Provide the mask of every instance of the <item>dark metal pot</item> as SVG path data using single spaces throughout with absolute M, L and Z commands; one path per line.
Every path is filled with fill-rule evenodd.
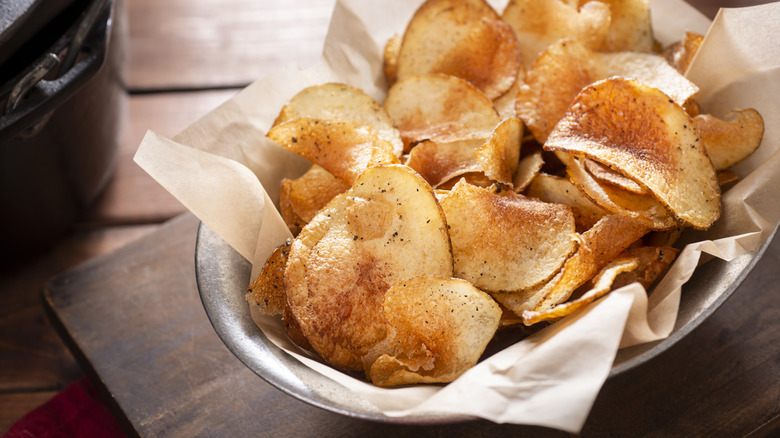
M 117 154 L 126 99 L 122 76 L 124 60 L 123 7 L 120 1 L 100 0 L 83 1 L 73 0 L 0 0 L 0 32 L 0 166 L 0 262 L 7 263 L 44 249 L 69 231 L 82 214 L 97 198 L 112 174 Z

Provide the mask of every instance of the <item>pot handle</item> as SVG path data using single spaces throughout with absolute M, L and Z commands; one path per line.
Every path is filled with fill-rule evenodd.
M 86 38 L 110 0 L 96 0 L 91 3 L 89 7 L 82 15 L 78 23 L 68 32 L 73 34 L 70 43 L 67 47 L 64 58 L 60 62 L 60 57 L 54 53 L 50 52 L 43 56 L 14 86 L 10 92 L 6 104 L 5 115 L 14 111 L 24 96 L 40 81 L 59 66 L 55 79 L 59 78 L 68 72 L 74 64 Z

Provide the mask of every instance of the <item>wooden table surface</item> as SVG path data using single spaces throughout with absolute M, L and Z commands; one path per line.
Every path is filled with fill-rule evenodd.
M 126 81 L 129 95 L 129 108 L 115 175 L 102 197 L 71 234 L 44 253 L 3 268 L 0 272 L 0 433 L 85 373 L 45 316 L 40 291 L 50 278 L 96 257 L 159 232 L 164 223 L 181 215 L 174 225 L 180 239 L 194 238 L 192 224 L 183 207 L 132 162 L 132 157 L 147 128 L 170 137 L 238 91 L 241 87 L 291 61 L 306 66 L 318 59 L 333 4 L 333 0 L 165 0 L 125 0 L 129 37 Z M 679 386 L 680 398 L 688 400 L 689 414 L 669 413 L 666 406 L 644 406 L 641 402 L 627 403 L 627 409 L 647 410 L 643 418 L 648 425 L 658 418 L 675 418 L 680 426 L 691 423 L 731 424 L 728 435 L 769 436 L 780 429 L 780 350 L 780 309 L 776 267 L 780 257 L 780 245 L 776 241 L 746 282 L 707 323 L 696 331 L 716 349 L 723 362 L 711 373 L 718 381 L 710 386 L 687 388 L 686 363 L 675 369 L 665 365 L 657 371 L 680 377 L 658 380 Z M 762 1 L 715 1 L 698 0 L 690 2 L 712 17 L 719 6 L 742 6 Z M 601 419 L 608 404 L 598 402 L 615 396 L 621 389 L 612 380 L 599 397 L 592 416 Z M 706 400 L 732 397 L 742 402 L 741 406 L 717 410 Z M 334 413 L 318 424 L 330 421 L 344 425 Z M 589 423 L 584 432 L 603 429 L 603 425 Z M 749 289 L 749 300 L 739 295 Z M 767 376 L 776 378 L 767 388 Z M 311 408 L 310 415 L 325 415 Z M 276 391 L 274 398 L 288 397 Z

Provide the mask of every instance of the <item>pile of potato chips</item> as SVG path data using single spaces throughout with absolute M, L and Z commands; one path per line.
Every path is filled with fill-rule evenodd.
M 329 83 L 305 88 L 282 109 L 267 137 L 314 163 L 302 177 L 283 180 L 279 208 L 295 238 L 275 251 L 246 297 L 268 315 L 282 315 L 290 338 L 339 369 L 361 371 L 378 386 L 452 381 L 475 364 L 501 327 L 554 322 L 621 286 L 637 281 L 648 289 L 676 257 L 674 242 L 684 228 L 707 229 L 721 216 L 721 190 L 736 179 L 727 169 L 756 150 L 763 136 L 763 120 L 755 110 L 735 109 L 724 121 L 701 113 L 695 99 L 698 88 L 684 76 L 703 38 L 697 34 L 681 35 L 680 43 L 661 49 L 653 39 L 648 0 L 511 0 L 501 15 L 483 0 L 428 0 L 420 6 L 403 33 L 389 40 L 385 48 L 384 71 L 390 88 L 382 105 L 348 84 Z

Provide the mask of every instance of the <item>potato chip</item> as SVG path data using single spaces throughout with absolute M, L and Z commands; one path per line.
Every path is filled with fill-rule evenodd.
M 524 311 L 533 310 L 546 296 L 555 286 L 562 276 L 562 272 L 560 270 L 550 281 L 542 283 L 533 288 L 515 292 L 490 292 L 491 296 L 500 304 L 513 313 L 519 318 L 522 324 L 522 315 Z M 512 319 L 505 315 L 504 319 Z
M 311 345 L 303 332 L 299 323 L 295 319 L 289 306 L 289 305 L 285 307 L 283 315 L 283 321 L 285 330 L 289 338 L 297 345 L 302 348 L 310 351 L 314 351 Z
M 698 93 L 699 88 L 669 64 L 662 56 L 651 53 L 625 52 L 605 53 L 593 52 L 593 57 L 596 62 L 594 72 L 594 80 L 600 80 L 615 76 L 619 76 L 625 79 L 634 79 L 650 87 L 657 88 L 674 100 L 678 105 L 683 105 Z
M 680 105 L 699 91 L 697 87 L 668 64 L 662 56 L 646 53 L 629 52 L 611 53 L 600 53 L 590 50 L 580 42 L 572 40 L 560 40 L 543 52 L 526 75 L 524 83 L 520 85 L 516 103 L 517 114 L 523 121 L 539 142 L 545 142 L 549 134 L 565 113 L 572 101 L 583 88 L 594 82 L 614 76 L 635 79 L 647 85 L 661 89 Z
M 282 315 L 286 306 L 286 295 L 284 285 L 284 272 L 291 245 L 291 241 L 289 238 L 286 242 L 276 248 L 266 262 L 261 272 L 256 280 L 249 286 L 246 298 L 249 302 L 255 305 L 263 314 L 270 315 Z
M 573 214 L 568 206 L 544 203 L 509 191 L 497 193 L 493 190 L 477 187 L 460 181 L 440 203 L 447 219 L 453 249 L 455 276 L 469 281 L 482 290 L 491 291 L 515 291 L 531 288 L 551 278 L 577 246 L 573 238 L 575 231 Z
M 541 200 L 545 202 L 567 205 L 571 207 L 574 213 L 576 227 L 578 232 L 583 232 L 595 225 L 607 212 L 582 194 L 572 182 L 566 178 L 545 174 L 539 174 L 530 184 L 527 191 L 527 195 Z
M 416 145 L 410 152 L 406 165 L 418 172 L 432 187 L 437 187 L 446 182 L 469 173 L 482 172 L 482 167 L 475 155 L 477 148 L 484 143 L 487 139 L 473 139 L 446 143 L 438 143 L 430 141 L 424 141 Z
M 561 271 L 561 275 L 552 280 L 546 287 L 545 295 L 532 310 L 536 312 L 545 312 L 568 299 L 575 290 L 592 278 L 605 267 L 623 251 L 649 231 L 644 225 L 620 215 L 606 215 L 594 227 L 580 235 L 580 244 L 576 251 L 565 263 Z
M 515 103 L 519 88 L 522 83 L 525 76 L 525 69 L 520 69 L 518 75 L 511 88 L 503 95 L 493 100 L 494 109 L 498 112 L 501 120 L 503 120 L 517 116 L 516 109 L 516 103 Z
M 722 170 L 717 173 L 718 183 L 722 189 L 735 183 L 739 181 L 739 177 L 731 170 Z
M 467 33 L 454 41 L 453 49 L 439 58 L 429 72 L 449 74 L 463 79 L 469 82 L 491 99 L 495 99 L 506 93 L 515 82 L 522 65 L 521 56 L 515 35 L 510 26 L 505 22 L 498 20 L 489 20 L 484 18 L 480 21 L 473 23 Z
M 324 120 L 302 117 L 279 124 L 269 130 L 267 136 L 287 149 L 300 155 L 319 165 L 345 183 L 350 184 L 368 167 L 379 164 L 391 164 L 399 162 L 394 154 L 392 145 L 379 137 L 377 133 L 372 127 L 348 120 Z
M 684 228 L 678 227 L 673 229 L 658 231 L 652 231 L 642 238 L 645 244 L 650 247 L 670 247 L 675 244 L 681 235 Z
M 287 300 L 295 319 L 314 350 L 329 363 L 343 369 L 363 370 L 363 357 L 372 347 L 385 338 L 387 329 L 383 306 L 385 292 L 393 285 L 421 275 L 452 277 L 452 254 L 443 213 L 429 185 L 411 169 L 400 164 L 371 167 L 361 174 L 351 189 L 333 199 L 301 232 L 292 244 L 285 273 Z
M 601 1 L 590 1 L 578 9 L 576 4 L 559 0 L 511 0 L 503 11 L 502 17 L 512 28 L 516 34 L 522 55 L 525 68 L 530 68 L 538 56 L 551 45 L 564 38 L 579 41 L 587 47 L 596 49 L 602 46 L 608 31 L 611 18 L 610 7 Z
M 472 172 L 463 174 L 457 178 L 453 178 L 440 185 L 438 189 L 449 191 L 461 180 L 473 186 L 484 188 L 488 188 L 495 187 L 495 183 L 486 176 L 480 171 L 478 172 Z
M 419 74 L 440 73 L 456 76 L 469 82 L 492 99 L 502 96 L 515 82 L 521 66 L 521 56 L 515 35 L 510 26 L 504 23 L 488 3 L 482 0 L 457 1 L 451 0 L 428 0 L 418 9 L 406 28 L 397 58 L 397 76 L 399 80 Z
M 695 116 L 692 123 L 700 135 L 707 152 L 716 170 L 723 170 L 735 165 L 749 156 L 760 146 L 764 131 L 763 117 L 754 109 L 732 111 L 722 120 L 708 114 Z
M 618 172 L 616 172 L 598 162 L 589 159 L 581 160 L 585 167 L 585 170 L 592 175 L 595 179 L 601 183 L 606 183 L 630 192 L 642 195 L 646 195 L 650 193 L 646 188 L 641 186 L 635 181 Z
M 583 159 L 576 157 L 570 157 L 567 166 L 567 172 L 571 180 L 579 190 L 601 208 L 611 213 L 625 216 L 642 223 L 654 230 L 664 230 L 673 228 L 677 226 L 675 219 L 670 215 L 662 204 L 652 196 L 636 194 L 608 184 L 601 184 L 587 171 L 582 163 Z
M 407 152 L 415 143 L 425 140 L 443 143 L 476 138 L 489 138 L 500 120 L 489 98 L 466 81 L 452 76 L 440 74 L 429 74 L 408 77 L 397 82 L 388 92 L 384 107 L 400 131 Z
M 655 43 L 651 23 L 650 0 L 599 0 L 610 7 L 610 24 L 602 45 L 596 48 L 603 51 L 616 52 L 630 51 L 635 52 L 649 52 L 653 50 Z M 580 8 L 591 0 L 579 0 Z
M 296 214 L 292 206 L 290 198 L 291 180 L 287 179 L 283 179 L 280 189 L 279 210 L 283 220 L 292 234 L 296 236 L 307 222 L 305 221 Z
M 512 178 L 514 191 L 518 193 L 522 192 L 539 174 L 544 164 L 544 160 L 541 151 L 537 151 L 522 158 L 518 164 L 517 168 Z
M 382 106 L 361 90 L 341 83 L 328 83 L 308 87 L 296 94 L 283 108 L 274 122 L 274 126 L 299 118 L 306 117 L 323 120 L 350 120 L 359 124 L 371 126 L 381 138 L 390 143 L 395 154 L 400 157 L 403 146 L 399 132 L 394 126 L 392 121 Z
M 631 271 L 620 273 L 615 279 L 612 285 L 614 289 L 636 282 L 640 283 L 647 291 L 653 283 L 665 273 L 669 266 L 675 259 L 680 250 L 670 247 L 639 246 L 641 247 L 629 248 L 620 257 L 636 257 L 638 264 L 637 268 Z
M 518 118 L 510 118 L 501 122 L 495 129 L 490 139 L 474 151 L 475 156 L 486 176 L 494 181 L 513 186 L 513 177 L 519 162 L 523 126 Z
M 663 54 L 668 63 L 684 75 L 690 66 L 703 40 L 703 36 L 692 32 L 687 32 L 684 39 L 664 49 Z
M 321 167 L 317 165 L 313 165 L 305 174 L 295 180 L 283 179 L 282 185 L 288 187 L 289 204 L 296 216 L 307 223 L 312 220 L 318 211 L 337 195 L 346 191 L 350 186 L 346 183 L 338 179 Z
M 383 53 L 383 69 L 387 82 L 387 86 L 392 86 L 397 80 L 397 63 L 401 45 L 402 39 L 400 35 L 396 34 L 387 41 Z
M 634 257 L 614 259 L 594 278 L 592 288 L 577 299 L 558 304 L 548 309 L 540 310 L 527 310 L 522 313 L 522 317 L 524 325 L 532 325 L 539 322 L 557 320 L 573 313 L 581 309 L 610 292 L 612 289 L 612 285 L 618 275 L 624 273 L 633 271 L 639 266 L 638 258 Z
M 679 222 L 700 229 L 706 229 L 719 217 L 721 212 L 720 191 L 714 169 L 691 119 L 684 110 L 660 90 L 644 85 L 637 81 L 618 78 L 612 78 L 592 84 L 579 94 L 565 116 L 556 126 L 543 147 L 547 150 L 558 150 L 577 156 L 593 159 L 627 176 L 650 190 L 653 196 L 660 201 Z
M 450 382 L 475 365 L 497 330 L 501 314 L 498 304 L 486 294 L 464 280 L 429 276 L 420 276 L 393 286 L 387 291 L 384 301 L 384 314 L 388 323 L 388 337 L 374 349 L 375 353 L 367 355 L 366 374 L 376 385 L 384 386 L 419 383 Z

